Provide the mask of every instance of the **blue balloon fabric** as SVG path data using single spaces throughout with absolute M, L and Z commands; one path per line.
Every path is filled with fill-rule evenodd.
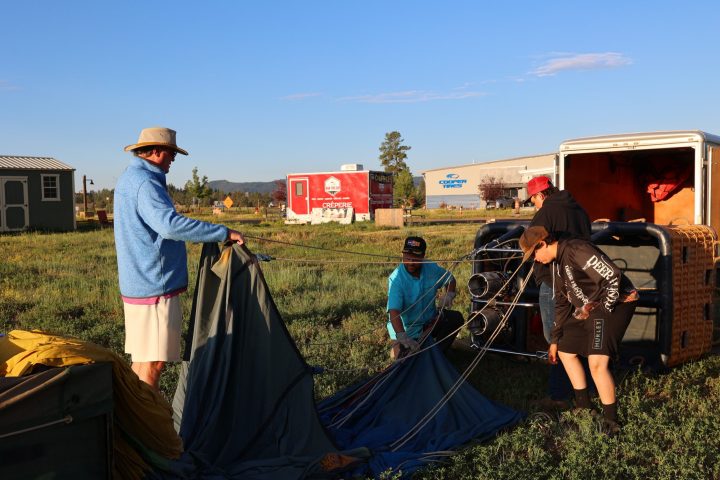
M 176 423 L 186 451 L 180 459 L 158 466 L 146 476 L 153 479 L 258 480 L 297 480 L 313 478 L 341 478 L 345 475 L 377 476 L 388 469 L 408 475 L 431 461 L 446 458 L 450 451 L 474 441 L 482 441 L 521 420 L 522 414 L 486 399 L 467 382 L 458 382 L 459 388 L 435 414 L 429 416 L 461 377 L 453 366 L 436 347 L 396 362 L 368 381 L 343 390 L 317 405 L 313 397 L 313 369 L 307 364 L 287 330 L 254 256 L 243 246 L 227 247 L 221 252 L 216 244 L 204 245 L 193 304 L 187 362 L 183 363 L 174 402 Z
M 367 447 L 372 453 L 369 463 L 370 474 L 376 476 L 387 470 L 399 472 L 405 477 L 432 461 L 445 458 L 449 450 L 455 450 L 464 445 L 489 439 L 502 429 L 510 427 L 523 419 L 523 414 L 486 398 L 467 382 L 461 382 L 456 392 L 432 415 L 434 410 L 447 396 L 460 377 L 456 369 L 437 348 L 430 348 L 417 355 L 399 361 L 372 379 L 339 392 L 318 405 L 321 421 L 334 438 L 340 449 Z M 429 338 L 423 346 L 428 346 Z

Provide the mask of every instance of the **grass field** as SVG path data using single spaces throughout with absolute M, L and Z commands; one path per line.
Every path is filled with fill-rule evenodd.
M 540 362 L 488 354 L 469 380 L 486 396 L 530 413 L 527 421 L 490 442 L 465 448 L 447 464 L 420 472 L 419 478 L 486 479 L 594 478 L 663 479 L 720 479 L 720 357 L 710 356 L 660 375 L 632 371 L 619 373 L 620 416 L 625 426 L 620 436 L 611 439 L 602 434 L 594 417 L 570 412 L 543 414 L 533 411 L 532 401 L 545 395 L 547 368 Z M 326 367 L 326 373 L 316 377 L 316 396 L 322 398 L 362 376 L 382 369 L 389 362 L 385 324 L 386 278 L 396 264 L 393 259 L 345 254 L 249 239 L 249 249 L 275 257 L 273 261 L 262 264 L 272 294 L 296 342 L 310 364 Z M 15 329 L 40 329 L 90 340 L 122 353 L 123 346 L 122 304 L 119 297 L 112 228 L 95 229 L 88 226 L 82 231 L 59 234 L 30 233 L 0 236 L 0 333 Z M 229 225 L 253 237 L 324 248 L 396 256 L 406 235 L 421 234 L 429 241 L 428 256 L 442 261 L 460 258 L 471 250 L 478 224 L 416 226 L 400 230 L 375 228 L 372 224 L 303 226 L 285 226 L 277 222 L 245 225 L 228 216 Z M 469 264 L 449 264 L 460 285 L 456 308 L 466 310 L 469 300 L 465 286 L 470 272 Z M 473 352 L 455 347 L 449 355 L 459 369 L 472 360 Z M 201 245 L 188 245 L 192 289 Z M 177 378 L 173 368 L 163 377 L 162 390 L 170 398 Z M 190 311 L 191 292 L 183 296 L 184 312 Z

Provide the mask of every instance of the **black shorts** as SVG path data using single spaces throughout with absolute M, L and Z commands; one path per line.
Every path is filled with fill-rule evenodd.
M 590 318 L 583 320 L 579 320 L 572 317 L 564 324 L 561 338 L 558 343 L 558 351 L 566 353 L 573 353 L 586 357 L 590 355 L 606 355 L 613 359 L 617 357 L 619 345 L 626 331 L 634 313 L 637 302 L 619 303 L 611 314 L 602 307 L 591 313 Z

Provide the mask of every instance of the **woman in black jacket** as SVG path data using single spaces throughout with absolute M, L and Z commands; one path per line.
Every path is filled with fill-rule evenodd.
M 591 408 L 584 370 L 578 356 L 587 357 L 591 374 L 596 386 L 602 404 L 605 423 L 611 433 L 617 433 L 619 429 L 614 380 L 609 368 L 610 359 L 617 357 L 619 345 L 633 315 L 639 297 L 632 283 L 612 261 L 598 248 L 587 240 L 577 239 L 555 240 L 543 226 L 534 226 L 527 229 L 520 238 L 520 245 L 524 253 L 523 262 L 534 256 L 535 261 L 552 265 L 555 297 L 555 324 L 552 331 L 548 357 L 551 363 L 556 363 L 559 355 L 575 391 L 576 407 Z

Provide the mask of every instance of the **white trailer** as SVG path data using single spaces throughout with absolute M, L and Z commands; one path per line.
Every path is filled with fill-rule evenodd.
M 713 226 L 717 233 L 720 229 L 720 137 L 700 131 L 664 131 L 657 132 L 615 135 L 584 138 L 565 141 L 559 147 L 558 165 L 559 187 L 570 191 L 593 219 L 605 218 L 611 221 L 626 221 L 642 219 L 647 222 L 663 225 L 684 223 Z M 656 193 L 665 194 L 663 198 L 658 198 L 648 190 L 654 185 Z

